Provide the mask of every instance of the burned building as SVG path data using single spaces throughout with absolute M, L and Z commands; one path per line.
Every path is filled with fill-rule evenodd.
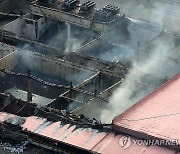
M 167 31 L 160 26 L 151 22 L 130 18 L 123 14 L 121 7 L 110 4 L 106 4 L 102 7 L 98 9 L 99 4 L 95 1 L 65 0 L 14 0 L 0 0 L 0 122 L 0 151 L 19 153 L 30 153 L 34 152 L 45 153 L 109 153 L 110 147 L 105 144 L 116 144 L 115 148 L 121 151 L 117 144 L 125 131 L 119 131 L 117 122 L 109 122 L 116 116 L 122 113 L 136 103 L 151 93 L 175 75 L 180 72 L 180 67 L 179 36 L 173 32 Z M 159 146 L 153 146 L 148 149 L 155 148 L 159 150 Z M 154 2 L 146 2 L 148 5 Z M 134 138 L 140 138 L 136 134 Z M 13 136 L 18 139 L 14 140 Z

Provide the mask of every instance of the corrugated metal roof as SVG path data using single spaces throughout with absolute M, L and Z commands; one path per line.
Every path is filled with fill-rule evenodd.
M 178 75 L 177 75 L 155 91 L 144 99 L 135 105 L 119 116 L 113 119 L 113 123 L 117 126 L 115 126 L 116 129 L 121 128 L 126 128 L 126 130 L 132 130 L 136 132 L 140 132 L 141 134 L 145 134 L 153 136 L 162 139 L 173 140 L 178 139 L 176 140 L 180 140 L 180 123 L 179 125 L 180 117 L 180 74 Z
M 21 121 L 25 120 L 23 124 L 21 125 L 23 129 L 46 137 L 50 138 L 81 148 L 91 151 L 99 153 L 107 154 L 111 153 L 115 154 L 116 153 L 120 153 L 125 154 L 130 153 L 134 154 L 141 153 L 149 154 L 150 153 L 157 154 L 161 153 L 170 154 L 176 153 L 174 151 L 166 149 L 161 147 L 153 146 L 148 146 L 148 147 L 144 145 L 141 146 L 132 144 L 127 149 L 123 149 L 122 146 L 120 146 L 119 142 L 122 136 L 123 135 L 116 135 L 112 132 L 99 132 L 99 131 L 95 129 L 78 127 L 75 125 L 66 124 L 62 124 L 62 122 L 52 122 L 48 121 L 45 119 L 33 116 L 25 118 L 3 112 L 0 112 L 0 120 L 1 122 L 5 121 L 9 123 L 18 124 L 17 119 Z M 132 137 L 131 140 L 133 139 Z
M 93 151 L 95 151 L 99 153 L 108 154 L 127 154 L 162 154 L 175 154 L 175 151 L 161 147 L 150 145 L 152 146 L 149 146 L 133 144 L 133 140 L 135 140 L 136 139 L 131 137 L 131 143 L 128 148 L 123 148 L 119 143 L 120 139 L 124 136 L 120 135 L 116 135 L 112 133 L 109 133 L 107 137 L 105 138 L 98 144 L 93 148 Z
M 99 131 L 95 129 L 79 127 L 75 125 L 65 124 L 61 124 L 61 122 L 52 122 L 45 120 L 47 119 L 40 118 L 33 116 L 32 116 L 30 117 L 25 118 L 25 121 L 21 126 L 22 126 L 23 130 L 26 130 L 35 133 L 54 139 L 58 141 L 62 141 L 62 142 L 70 144 L 76 146 L 81 147 L 85 149 L 90 150 L 100 141 L 108 134 L 105 132 L 99 132 Z M 0 120 L 1 122 L 5 121 L 10 123 L 14 123 L 18 116 L 17 116 L 3 112 L 0 112 Z M 20 119 L 22 118 L 22 121 L 24 118 L 22 117 L 19 117 L 19 121 L 21 121 Z M 7 120 L 11 117 L 11 121 Z

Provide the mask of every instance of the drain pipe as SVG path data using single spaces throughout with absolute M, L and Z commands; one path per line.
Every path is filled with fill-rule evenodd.
M 32 71 L 28 70 L 28 75 L 27 88 L 27 100 L 28 102 L 32 102 L 32 79 L 30 78 L 31 74 L 31 72 Z

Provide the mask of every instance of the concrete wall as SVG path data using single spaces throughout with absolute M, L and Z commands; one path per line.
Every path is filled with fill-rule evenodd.
M 20 37 L 22 33 L 22 20 L 23 19 L 19 18 L 15 20 L 2 27 L 2 29 L 7 31 L 11 32 Z
M 13 70 L 15 67 L 18 61 L 18 55 L 16 50 L 15 52 L 11 53 L 8 55 L 0 59 L 0 67 L 3 68 L 7 69 L 8 70 Z M 3 77 L 5 74 L 4 73 L 0 73 L 0 77 Z
M 78 53 L 85 54 L 89 51 L 95 50 L 95 49 L 100 47 L 101 43 L 101 40 L 102 36 L 98 38 L 93 40 L 93 41 L 90 42 L 86 44 L 74 52 Z
M 92 28 L 93 30 L 102 31 L 106 32 L 108 29 L 108 25 L 112 23 L 108 23 L 107 25 L 102 23 L 95 23 L 81 16 L 80 16 L 73 14 L 73 15 L 69 13 L 61 11 L 54 9 L 49 8 L 35 5 L 31 5 L 32 12 L 44 15 L 47 17 L 50 17 L 55 19 L 58 20 L 70 23 L 71 24 L 86 28 Z
M 48 57 L 32 53 L 33 52 L 26 52 L 22 51 L 21 55 L 22 65 L 23 65 L 32 70 L 43 73 L 44 74 L 55 77 L 60 77 L 60 78 L 65 80 L 71 82 L 78 84 L 82 82 L 84 80 L 95 74 L 97 72 L 92 71 L 73 65 L 70 63 L 63 61 L 55 59 L 49 58 Z
M 100 96 L 104 97 L 102 98 L 107 98 L 111 97 L 114 91 L 119 87 L 122 82 L 123 81 L 120 81 L 116 83 L 104 91 L 100 93 Z
M 0 59 L 15 51 L 16 49 L 13 47 L 9 45 L 2 43 L 0 43 Z
M 23 24 L 22 33 L 22 37 L 31 39 L 32 40 L 36 40 L 35 24 L 35 23 L 36 22 L 30 19 L 23 19 Z
M 22 36 L 29 39 L 34 40 L 38 40 L 44 33 L 47 29 L 51 23 L 48 19 L 48 21 L 46 21 L 45 17 L 40 17 L 40 19 L 36 20 L 30 17 L 32 16 L 29 14 L 27 15 L 25 15 L 23 19 L 23 26 L 22 30 L 23 28 Z
M 79 53 L 72 53 L 68 55 L 64 58 L 67 59 L 69 61 L 85 66 L 92 69 L 97 70 L 106 71 L 110 73 L 111 72 L 113 76 L 121 76 L 122 74 L 126 74 L 127 72 L 127 70 L 125 66 L 120 64 L 121 63 L 116 64 L 102 60 L 83 55 Z
M 106 107 L 107 103 L 108 102 L 104 102 L 96 98 L 94 98 L 90 100 L 82 106 L 72 112 L 73 114 L 77 115 L 84 114 L 84 115 L 89 117 L 90 118 L 98 117 L 102 110 Z M 119 81 L 119 82 L 110 87 L 101 93 L 100 96 L 105 97 L 103 98 L 108 98 L 113 95 L 111 94 L 118 88 L 121 83 L 121 81 Z
M 49 20 L 48 23 L 44 17 L 43 17 L 37 20 L 34 20 L 29 18 L 25 15 L 9 23 L 2 27 L 2 29 L 13 33 L 19 37 L 23 37 L 32 40 L 38 40 L 43 34 L 47 29 L 51 23 Z

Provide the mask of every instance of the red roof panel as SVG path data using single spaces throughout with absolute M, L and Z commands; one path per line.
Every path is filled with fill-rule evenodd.
M 176 153 L 172 150 L 167 149 L 162 147 L 154 146 L 149 146 L 133 144 L 133 140 L 136 139 L 131 137 L 131 143 L 128 148 L 123 148 L 119 143 L 120 139 L 124 136 L 120 135 L 116 135 L 112 133 L 109 133 L 108 136 L 103 139 L 100 143 L 95 146 L 92 150 L 98 152 L 98 153 L 109 154 L 119 154 L 117 153 L 124 154 L 162 154 L 172 154 Z
M 144 133 L 152 136 L 164 139 L 175 139 L 180 140 L 180 123 L 179 125 L 180 117 L 180 74 L 179 74 L 159 88 L 154 92 L 138 103 L 119 116 L 113 119 L 113 122 L 116 126 L 116 128 L 121 127 L 138 132 Z
M 45 119 L 40 118 L 33 116 L 31 117 L 25 118 L 25 122 L 22 126 L 24 130 L 26 130 L 25 129 L 38 134 L 54 139 L 58 141 L 61 141 L 65 143 L 95 152 L 106 154 L 112 153 L 113 154 L 119 153 L 124 154 L 131 153 L 129 154 L 134 154 L 141 153 L 143 150 L 143 153 L 148 154 L 152 153 L 153 154 L 160 153 L 171 154 L 175 152 L 161 147 L 153 146 L 148 147 L 143 145 L 142 146 L 136 145 L 131 144 L 127 149 L 124 149 L 120 146 L 119 141 L 121 137 L 124 137 L 121 135 L 116 135 L 112 132 L 100 132 L 97 130 L 89 128 L 79 128 L 78 129 L 76 125 L 71 126 L 70 124 L 62 125 L 61 122 L 50 122 Z M 2 122 L 8 119 L 9 118 L 14 118 L 14 120 L 10 120 L 7 122 L 12 123 L 13 123 L 17 117 L 19 117 L 19 119 L 23 118 L 15 115 L 6 113 L 4 112 L 0 112 L 0 121 Z

